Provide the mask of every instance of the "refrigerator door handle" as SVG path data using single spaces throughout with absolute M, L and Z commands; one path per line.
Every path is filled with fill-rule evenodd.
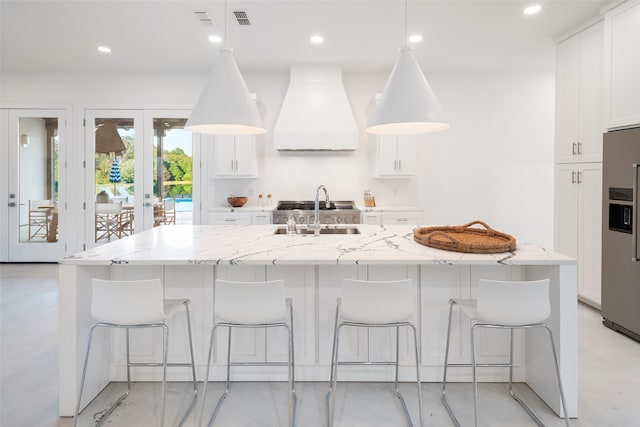
M 640 261 L 638 257 L 638 214 L 638 197 L 639 199 L 638 188 L 639 170 L 640 164 L 633 164 L 633 202 L 632 206 L 633 210 L 632 237 L 632 261 Z

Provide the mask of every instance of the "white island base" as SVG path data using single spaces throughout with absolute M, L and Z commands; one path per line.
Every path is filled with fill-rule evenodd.
M 577 305 L 575 260 L 531 245 L 519 244 L 515 252 L 492 255 L 459 254 L 425 247 L 413 242 L 411 226 L 359 226 L 360 235 L 285 236 L 273 234 L 275 225 L 237 227 L 211 226 L 166 226 L 147 231 L 62 260 L 60 268 L 60 416 L 73 416 L 88 334 L 92 321 L 90 316 L 91 278 L 116 279 L 160 278 L 164 285 L 166 298 L 190 298 L 198 380 L 203 380 L 213 313 L 214 283 L 216 278 L 245 281 L 284 279 L 288 298 L 293 298 L 295 334 L 296 380 L 301 381 L 328 381 L 335 306 L 343 278 L 374 280 L 413 279 L 416 298 L 415 321 L 421 342 L 421 381 L 440 382 L 442 377 L 449 298 L 474 298 L 479 279 L 518 280 L 550 279 L 552 314 L 548 322 L 554 335 L 569 415 L 577 417 Z M 542 329 L 516 333 L 514 382 L 525 382 L 559 415 L 561 406 L 547 337 Z M 99 332 L 94 342 L 83 402 L 87 403 L 110 382 L 126 380 L 124 349 L 124 331 Z M 393 360 L 395 351 L 393 330 L 344 328 L 341 343 L 341 360 Z M 234 330 L 232 352 L 235 361 L 286 360 L 286 336 L 277 328 L 269 330 Z M 508 331 L 482 330 L 476 345 L 480 362 L 508 361 Z M 161 359 L 162 336 L 133 329 L 131 353 L 134 361 L 156 361 Z M 454 316 L 450 357 L 451 363 L 468 363 L 470 342 L 468 320 L 458 314 Z M 340 368 L 340 381 L 393 381 L 393 368 L 388 366 L 345 366 Z M 170 320 L 170 361 L 187 361 L 186 315 L 180 314 Z M 248 367 L 232 369 L 232 380 L 286 380 L 286 367 Z M 411 340 L 405 331 L 401 331 L 401 381 L 412 381 L 415 377 Z M 479 368 L 480 381 L 508 381 L 507 369 Z M 161 369 L 133 368 L 133 381 L 161 380 Z M 225 352 L 217 346 L 211 379 L 221 380 L 224 376 Z M 470 368 L 452 368 L 448 376 L 451 381 L 471 381 Z M 169 369 L 169 381 L 189 381 L 189 370 Z M 216 342 L 226 342 L 226 331 L 221 330 Z

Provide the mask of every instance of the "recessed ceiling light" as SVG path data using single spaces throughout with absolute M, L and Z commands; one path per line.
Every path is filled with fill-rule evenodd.
M 103 53 L 111 53 L 111 49 L 109 47 L 105 46 L 100 46 L 96 49 L 100 52 Z
M 222 37 L 218 35 L 210 35 L 208 38 L 208 40 L 212 43 L 218 44 L 222 42 Z
M 310 37 L 310 42 L 314 44 L 319 44 L 323 43 L 324 39 L 322 35 L 314 35 Z
M 424 38 L 419 34 L 414 34 L 409 37 L 409 42 L 412 43 L 419 43 Z
M 542 10 L 542 6 L 540 5 L 533 5 L 526 7 L 523 11 L 523 13 L 526 15 L 533 15 L 538 13 Z

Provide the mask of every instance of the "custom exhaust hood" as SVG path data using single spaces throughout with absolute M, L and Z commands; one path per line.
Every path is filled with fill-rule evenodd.
M 319 66 L 291 65 L 290 70 L 290 82 L 285 97 L 274 131 L 274 148 L 278 150 L 325 151 L 340 150 L 344 151 L 357 149 L 359 132 L 342 83 L 342 71 L 340 66 Z

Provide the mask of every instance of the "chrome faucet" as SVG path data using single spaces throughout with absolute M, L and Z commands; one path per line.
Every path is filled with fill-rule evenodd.
M 313 227 L 314 231 L 314 235 L 317 236 L 320 234 L 319 211 L 319 198 L 320 190 L 323 190 L 325 194 L 325 198 L 326 208 L 330 208 L 330 200 L 327 188 L 323 185 L 320 185 L 316 191 L 314 205 L 314 223 Z

